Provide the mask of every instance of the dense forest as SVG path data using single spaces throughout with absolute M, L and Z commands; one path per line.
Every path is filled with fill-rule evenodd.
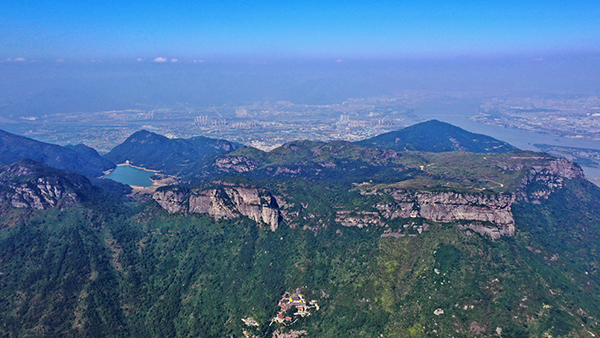
M 243 147 L 209 159 L 221 164 L 204 164 L 205 173 L 214 173 L 214 177 L 176 187 L 163 187 L 153 195 L 126 196 L 127 191 L 95 186 L 86 178 L 29 160 L 2 167 L 0 180 L 0 336 L 5 337 L 399 337 L 592 337 L 600 333 L 600 258 L 597 245 L 600 239 L 600 188 L 586 181 L 575 164 L 546 155 L 528 152 L 482 153 L 455 152 L 433 153 L 365 148 L 345 142 L 322 143 L 305 141 L 292 143 L 268 153 Z M 283 296 L 301 294 L 309 305 L 308 316 L 293 308 L 283 311 L 279 303 Z M 276 210 L 278 221 L 271 227 L 253 215 Z M 447 204 L 474 215 L 444 216 Z M 195 200 L 211 201 L 204 211 L 191 208 Z M 244 202 L 254 190 L 260 204 Z M 172 200 L 158 199 L 156 194 L 171 196 Z M 276 321 L 278 314 L 292 319 Z

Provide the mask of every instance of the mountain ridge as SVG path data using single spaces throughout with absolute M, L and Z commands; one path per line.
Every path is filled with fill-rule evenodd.
M 178 175 L 187 178 L 197 175 L 201 175 L 204 167 L 217 155 L 231 151 L 240 147 L 238 144 L 224 140 L 215 139 L 199 136 L 186 139 L 170 139 L 164 136 L 144 130 L 140 130 L 129 136 L 124 142 L 112 149 L 109 153 L 105 154 L 104 158 L 117 163 L 122 163 L 129 161 L 134 164 L 149 169 L 158 170 L 170 175 Z
M 528 337 L 592 337 L 600 333 L 600 255 L 597 249 L 600 236 L 600 188 L 585 180 L 582 169 L 571 161 L 529 151 L 487 153 L 402 151 L 366 147 L 343 141 L 328 142 L 294 141 L 270 152 L 244 147 L 206 157 L 198 180 L 157 189 L 151 198 L 127 204 L 120 201 L 78 203 L 42 209 L 9 207 L 0 217 L 0 222 L 12 225 L 0 230 L 0 335 L 16 336 L 207 337 L 277 337 L 302 334 L 308 337 Z M 0 191 L 19 195 L 13 190 L 2 190 L 1 182 L 38 184 L 39 178 L 4 169 L 0 177 Z M 280 306 L 282 297 L 300 294 L 310 307 L 310 316 Z M 70 174 L 56 169 L 48 169 L 62 176 Z
M 56 168 L 78 173 L 91 178 L 96 178 L 102 176 L 104 171 L 116 168 L 115 164 L 100 157 L 96 151 L 84 145 L 74 146 L 70 148 L 38 141 L 25 137 L 12 134 L 0 129 L 0 164 L 8 164 L 13 163 L 23 158 L 29 158 Z
M 518 149 L 507 143 L 482 134 L 477 134 L 469 132 L 459 127 L 443 122 L 436 120 L 431 120 L 420 123 L 399 130 L 386 133 L 364 140 L 355 143 L 364 146 L 387 149 L 434 152 L 465 151 L 480 153 L 491 153 L 516 151 Z

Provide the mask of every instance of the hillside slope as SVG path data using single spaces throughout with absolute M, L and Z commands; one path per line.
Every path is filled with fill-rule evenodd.
M 60 169 L 75 172 L 91 178 L 96 178 L 102 176 L 104 171 L 115 168 L 114 163 L 99 156 L 96 151 L 83 145 L 76 146 L 72 148 L 64 147 L 37 141 L 0 130 L 0 164 L 11 164 L 23 158 L 28 158 L 48 165 Z
M 382 134 L 369 139 L 363 140 L 355 143 L 363 146 L 403 151 L 405 150 L 435 152 L 464 151 L 479 153 L 493 153 L 514 151 L 518 149 L 505 142 L 500 141 L 489 136 L 469 132 L 461 128 L 436 120 L 432 120 L 425 122 L 416 124 L 403 129 Z
M 570 161 L 531 151 L 486 154 L 462 152 L 405 152 L 364 147 L 346 142 L 294 141 L 268 153 L 246 147 L 215 157 L 208 170 L 221 177 L 188 186 L 160 187 L 148 201 L 131 206 L 100 199 L 91 203 L 72 203 L 41 210 L 4 204 L 0 213 L 0 289 L 0 336 L 131 337 L 439 337 L 593 337 L 600 334 L 600 206 L 600 189 L 586 180 L 580 167 Z M 19 180 L 12 170 L 3 168 L 8 181 Z M 46 179 L 43 187 L 51 192 L 55 184 Z M 27 183 L 39 180 L 25 175 Z
M 142 130 L 133 134 L 122 143 L 111 150 L 104 158 L 116 163 L 123 163 L 127 161 L 135 165 L 149 169 L 158 170 L 171 175 L 178 175 L 186 177 L 202 176 L 204 168 L 216 155 L 229 152 L 240 147 L 239 145 L 228 141 L 208 138 L 200 136 L 187 139 L 170 139 L 164 136 Z

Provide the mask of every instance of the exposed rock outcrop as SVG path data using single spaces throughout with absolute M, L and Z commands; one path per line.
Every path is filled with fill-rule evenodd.
M 512 194 L 498 194 L 494 195 L 482 193 L 472 194 L 452 192 L 438 192 L 395 190 L 388 190 L 381 192 L 389 194 L 394 198 L 395 203 L 378 204 L 373 206 L 380 211 L 382 217 L 389 219 L 402 218 L 423 218 L 434 222 L 445 223 L 460 221 L 466 221 L 470 224 L 475 222 L 473 230 L 482 233 L 497 233 L 501 235 L 513 235 L 515 230 L 514 219 L 510 208 L 516 197 Z M 494 227 L 484 231 L 483 223 L 492 224 Z M 366 192 L 371 194 L 374 192 Z
M 259 164 L 257 161 L 248 158 L 244 156 L 225 156 L 215 160 L 215 165 L 219 170 L 227 172 L 248 172 L 258 168 Z
M 514 203 L 519 200 L 538 202 L 540 198 L 547 198 L 550 194 L 564 185 L 565 180 L 585 177 L 582 169 L 574 163 L 565 159 L 553 159 L 541 165 L 532 166 L 522 179 L 519 189 L 514 193 L 497 194 L 479 193 L 437 192 L 398 190 L 386 189 L 382 191 L 362 191 L 366 195 L 386 193 L 394 197 L 395 203 L 379 204 L 373 206 L 381 212 L 382 217 L 389 219 L 402 218 L 423 218 L 435 222 L 444 223 L 466 221 L 459 226 L 464 229 L 470 229 L 483 235 L 487 235 L 494 239 L 504 235 L 513 236 L 515 231 L 515 223 L 511 208 Z
M 518 199 L 538 203 L 540 199 L 547 199 L 551 193 L 563 187 L 564 181 L 568 179 L 581 178 L 585 177 L 583 170 L 575 163 L 566 159 L 560 158 L 549 161 L 542 165 L 532 166 L 521 181 L 520 188 L 517 194 Z
M 385 225 L 378 212 L 371 212 L 365 211 L 353 212 L 344 210 L 336 212 L 336 217 L 335 221 L 343 226 L 349 227 L 354 226 L 361 228 L 368 226 L 383 226 Z
M 90 182 L 84 177 L 78 174 L 65 172 L 28 159 L 23 159 L 14 164 L 3 167 L 0 173 L 0 203 L 8 203 L 11 207 L 20 208 L 42 210 L 52 208 L 69 206 L 79 202 L 83 199 L 85 192 L 93 189 Z
M 509 209 L 515 199 L 512 194 L 499 194 L 495 195 L 482 193 L 474 194 L 451 192 L 442 192 L 412 191 L 397 190 L 389 192 L 397 203 L 389 205 L 377 205 L 376 208 L 382 211 L 387 218 L 412 218 L 419 217 L 438 222 L 446 223 L 461 220 L 485 221 L 497 224 L 511 224 L 515 222 Z
M 224 186 L 218 188 L 203 190 L 190 190 L 180 187 L 170 187 L 167 189 L 161 189 L 154 193 L 153 198 L 166 210 L 171 213 L 197 213 L 201 214 L 206 213 L 217 220 L 222 219 L 233 219 L 242 216 L 246 216 L 257 222 L 266 224 L 273 232 L 277 229 L 281 220 L 281 216 L 276 199 L 268 192 L 262 189 L 236 186 Z
M 272 338 L 298 338 L 306 335 L 308 331 L 302 330 L 291 330 L 287 332 L 283 332 L 279 330 L 277 330 L 272 334 Z
M 539 157 L 536 166 L 524 167 L 507 167 L 502 170 L 526 170 L 517 191 L 503 193 L 481 192 L 434 191 L 410 189 L 382 188 L 361 190 L 362 195 L 387 195 L 392 197 L 388 203 L 379 203 L 372 206 L 375 210 L 336 210 L 335 222 L 343 226 L 360 228 L 372 226 L 383 227 L 392 219 L 421 219 L 437 223 L 456 223 L 460 229 L 468 229 L 495 239 L 501 236 L 512 236 L 515 232 L 515 222 L 512 212 L 512 205 L 518 201 L 537 202 L 565 184 L 565 180 L 584 177 L 582 169 L 569 160 Z M 293 203 L 288 204 L 282 196 L 275 197 L 263 189 L 219 182 L 213 182 L 218 184 L 215 188 L 202 190 L 190 190 L 179 187 L 171 187 L 157 191 L 153 197 L 162 207 L 172 213 L 205 213 L 216 219 L 230 219 L 245 216 L 259 223 L 267 224 L 272 231 L 276 230 L 283 219 L 292 228 L 299 225 L 308 218 L 315 218 L 313 214 L 300 215 L 306 207 L 301 201 L 295 200 L 304 208 L 293 208 Z M 218 167 L 239 172 L 250 171 L 252 166 L 257 165 L 242 157 L 230 157 L 219 162 Z M 301 168 L 278 167 L 276 174 L 292 176 L 300 172 Z M 415 236 L 425 230 L 420 228 L 416 230 L 387 234 L 392 237 Z

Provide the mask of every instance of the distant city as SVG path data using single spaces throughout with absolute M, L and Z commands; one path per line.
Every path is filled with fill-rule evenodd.
M 107 152 L 137 130 L 144 129 L 173 138 L 187 138 L 200 135 L 209 137 L 226 139 L 264 150 L 269 150 L 292 140 L 301 139 L 321 140 L 325 141 L 338 139 L 353 141 L 359 140 L 404 127 L 403 121 L 411 112 L 421 97 L 417 96 L 399 98 L 356 99 L 329 105 L 299 105 L 288 101 L 258 102 L 244 106 L 227 106 L 194 108 L 190 107 L 180 108 L 141 107 L 134 109 L 36 116 L 18 116 L 9 121 L 4 118 L 3 125 L 8 125 L 11 130 L 23 135 L 47 142 L 62 144 L 74 144 L 83 143 L 96 149 L 101 153 Z
M 165 107 L 141 105 L 136 109 L 29 116 L 5 116 L 0 123 L 0 127 L 19 134 L 43 141 L 65 145 L 83 143 L 96 149 L 101 153 L 107 152 L 137 130 L 144 129 L 173 138 L 187 138 L 199 135 L 225 139 L 268 151 L 287 142 L 299 139 L 356 141 L 401 128 L 423 119 L 419 114 L 419 108 L 434 101 L 455 100 L 467 100 L 480 103 L 472 104 L 472 114 L 466 114 L 470 119 L 478 123 L 542 133 L 562 137 L 600 142 L 600 99 L 594 96 L 545 98 L 535 97 L 519 97 L 465 98 L 461 93 L 426 94 L 419 92 L 407 92 L 400 95 L 362 99 L 351 99 L 335 104 L 314 105 L 298 104 L 288 101 L 260 101 L 245 105 L 229 105 L 202 107 L 185 106 Z M 550 145 L 544 145 L 543 150 L 562 156 L 579 160 L 583 165 L 597 167 L 597 152 L 587 152 L 577 148 L 567 149 L 563 147 L 555 149 Z
M 530 131 L 546 133 L 559 136 L 600 141 L 600 99 L 595 95 L 594 97 L 545 99 L 539 98 L 511 98 L 507 99 L 495 98 L 486 100 L 479 108 L 479 114 L 473 117 L 474 121 L 505 127 L 522 129 Z

